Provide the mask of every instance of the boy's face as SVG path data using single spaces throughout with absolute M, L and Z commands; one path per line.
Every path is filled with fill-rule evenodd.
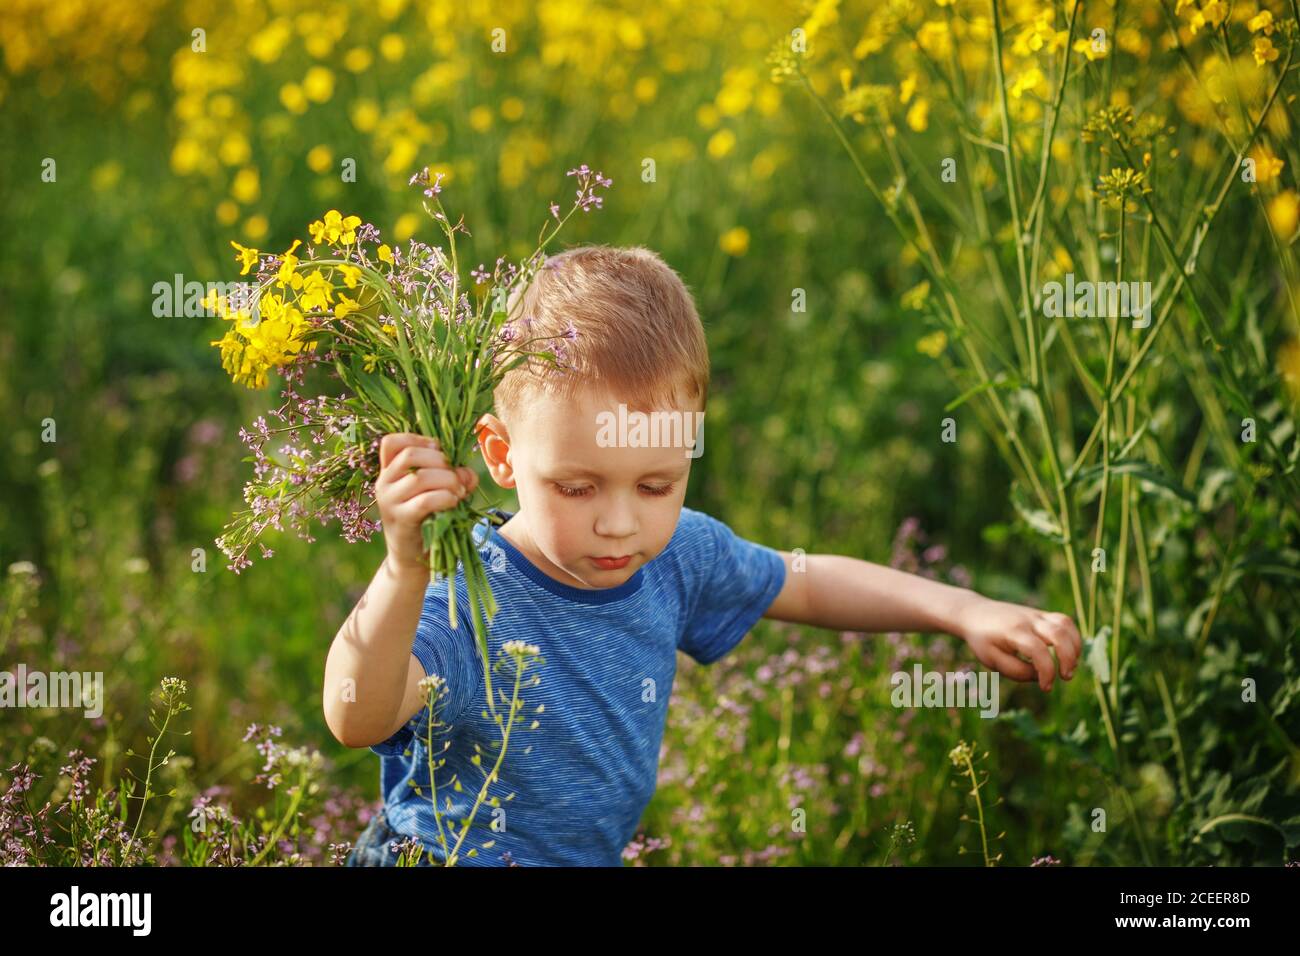
M 695 404 L 653 411 L 671 413 L 681 425 L 679 432 L 659 426 L 672 420 L 660 417 L 656 426 L 637 432 L 635 410 L 626 408 L 620 429 L 619 399 L 587 390 L 567 402 L 539 392 L 529 393 L 525 406 L 508 425 L 489 414 L 479 421 L 479 446 L 493 479 L 503 488 L 516 488 L 520 509 L 501 530 L 502 535 L 551 578 L 577 588 L 601 589 L 619 586 L 664 549 L 676 528 L 686 490 L 694 450 L 691 441 L 702 441 L 702 414 Z M 678 442 L 674 447 L 647 447 L 656 433 Z M 628 558 L 621 566 L 598 558 Z

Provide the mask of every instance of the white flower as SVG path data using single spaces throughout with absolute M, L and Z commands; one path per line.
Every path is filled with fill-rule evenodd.
M 430 674 L 421 680 L 418 685 L 419 689 L 426 695 L 441 688 L 445 683 L 444 679 L 438 675 L 434 674 Z
M 502 649 L 507 654 L 519 656 L 538 656 L 541 650 L 535 645 L 527 644 L 519 640 L 512 640 L 504 643 Z

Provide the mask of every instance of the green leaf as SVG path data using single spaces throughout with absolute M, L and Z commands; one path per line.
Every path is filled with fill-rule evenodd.
M 405 418 L 406 396 L 395 382 L 378 372 L 367 372 L 363 369 L 360 357 L 353 355 L 351 368 L 352 378 L 355 383 L 354 389 L 360 397 L 374 408 L 386 413 L 396 419 Z
M 1227 468 L 1216 468 L 1207 473 L 1201 487 L 1196 501 L 1198 509 L 1205 512 L 1213 511 L 1218 507 L 1226 489 L 1227 494 L 1231 494 L 1231 485 L 1237 477 L 1234 470 Z
M 1275 831 L 1285 844 L 1290 835 L 1271 820 L 1245 813 L 1228 813 L 1213 818 L 1201 826 L 1192 840 L 1197 843 L 1211 831 L 1217 831 L 1222 838 L 1231 842 L 1246 840 L 1258 847 L 1270 846 L 1274 841 L 1265 837 L 1268 830 Z
M 1156 486 L 1157 490 L 1165 493 L 1167 497 L 1172 497 L 1190 504 L 1196 504 L 1196 497 L 1179 483 L 1174 477 L 1161 471 L 1148 461 L 1140 460 L 1119 460 L 1110 464 L 1109 475 L 1116 476 L 1130 475 L 1138 480 Z M 1104 468 L 1103 464 L 1097 464 L 1083 470 L 1074 476 L 1073 483 L 1086 482 L 1101 478 Z
M 1011 494 L 1011 503 L 1023 521 L 1034 531 L 1060 544 L 1066 543 L 1063 531 L 1055 516 L 1043 509 L 1033 507 L 1018 484 L 1013 483 Z
M 397 383 L 385 376 L 379 375 L 378 381 L 392 402 L 396 414 L 402 415 L 408 407 L 407 396 Z
M 992 379 L 972 387 L 961 394 L 944 406 L 944 411 L 952 411 L 976 395 L 991 388 L 1018 388 L 1022 385 L 1019 380 L 1009 379 L 1005 373 L 1000 373 Z
M 1084 639 L 1084 653 L 1086 665 L 1096 673 L 1100 682 L 1107 685 L 1110 681 L 1108 646 L 1111 630 L 1111 626 L 1107 625 L 1101 628 L 1094 637 Z

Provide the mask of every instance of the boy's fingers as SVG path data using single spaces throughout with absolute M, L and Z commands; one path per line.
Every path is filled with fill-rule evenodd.
M 387 467 L 399 451 L 408 445 L 415 436 L 410 433 L 402 432 L 384 434 L 381 438 L 379 452 L 381 470 Z
M 387 468 L 400 451 L 411 446 L 426 446 L 441 450 L 435 439 L 409 432 L 387 433 L 381 437 L 379 452 L 381 470 Z
M 439 450 L 424 444 L 412 444 L 402 448 L 392 459 L 381 473 L 389 481 L 395 480 L 416 469 L 425 468 L 447 468 L 445 455 Z
M 1036 633 L 1031 631 L 1027 634 L 1021 633 L 1011 639 L 1018 651 L 1031 659 L 1038 676 L 1041 689 L 1045 692 L 1049 691 L 1055 678 L 1056 670 L 1055 664 L 1043 641 Z
M 1074 648 L 1076 661 L 1082 654 L 1082 638 L 1074 621 L 1068 614 L 1056 613 L 1054 614 L 1049 614 L 1049 618 L 1059 619 L 1062 626 L 1066 631 L 1070 642 Z
M 417 494 L 401 505 L 397 515 L 402 518 L 411 522 L 420 522 L 431 513 L 441 510 L 449 510 L 457 504 L 457 498 L 452 491 L 440 489 L 422 492 Z
M 1077 647 L 1072 639 L 1068 628 L 1048 616 L 1034 619 L 1033 626 L 1035 633 L 1055 649 L 1060 666 L 1061 675 L 1068 679 L 1076 668 L 1081 647 Z
M 998 648 L 990 648 L 988 652 L 989 664 L 999 672 L 1015 680 L 1025 682 L 1033 680 L 1036 674 L 1033 666 Z
M 446 490 L 454 494 L 458 492 L 460 480 L 456 474 L 449 469 L 433 467 L 403 474 L 393 480 L 393 491 L 397 501 L 403 503 L 424 492 L 435 490 Z

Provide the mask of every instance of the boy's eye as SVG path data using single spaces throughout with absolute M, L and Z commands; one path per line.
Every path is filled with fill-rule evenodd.
M 574 498 L 585 496 L 589 489 L 585 488 L 575 488 L 558 483 L 554 483 L 557 490 L 562 496 Z M 671 493 L 674 487 L 673 483 L 661 486 L 654 486 L 644 485 L 640 486 L 643 491 L 653 496 L 665 496 Z

